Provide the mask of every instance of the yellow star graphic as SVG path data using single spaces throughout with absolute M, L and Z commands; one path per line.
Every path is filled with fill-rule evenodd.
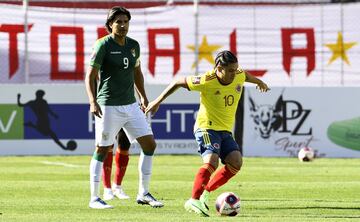
M 199 62 L 203 59 L 207 60 L 210 63 L 214 65 L 215 64 L 214 59 L 212 55 L 213 52 L 222 47 L 221 45 L 210 45 L 208 44 L 206 36 L 205 37 L 204 35 L 201 43 L 198 49 L 198 60 Z M 195 52 L 195 46 L 193 45 L 188 45 L 187 48 Z M 192 68 L 194 68 L 196 64 L 196 62 L 194 62 L 192 66 Z
M 346 51 L 353 47 L 353 46 L 357 44 L 356 42 L 350 42 L 346 43 L 343 41 L 343 37 L 341 32 L 338 32 L 338 35 L 337 42 L 332 44 L 325 44 L 325 46 L 329 48 L 332 52 L 333 53 L 328 63 L 328 65 L 330 64 L 338 58 L 341 57 L 342 60 L 345 61 L 346 64 L 350 65 L 350 63 L 347 56 Z

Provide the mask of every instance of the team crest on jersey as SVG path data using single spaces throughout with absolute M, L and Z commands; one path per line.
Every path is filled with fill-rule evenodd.
M 192 79 L 192 83 L 195 84 L 200 84 L 201 77 L 199 76 L 194 77 Z
M 235 88 L 238 93 L 242 92 L 241 91 L 241 85 L 239 84 L 237 84 L 236 88 Z
M 239 68 L 238 69 L 238 74 L 240 74 L 244 72 L 243 69 Z
M 131 54 L 134 56 L 132 57 L 136 57 L 136 53 L 135 49 L 131 49 Z

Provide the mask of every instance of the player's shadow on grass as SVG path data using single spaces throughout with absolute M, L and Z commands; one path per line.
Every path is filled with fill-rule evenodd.
M 243 199 L 241 200 L 246 201 L 263 202 L 269 202 L 267 201 L 276 202 L 285 202 L 283 201 L 290 202 L 297 202 L 300 200 L 294 199 Z M 349 201 L 335 200 L 337 201 L 331 200 L 321 200 L 315 199 L 310 201 L 317 202 L 333 202 L 340 203 L 338 202 L 347 203 L 360 203 L 360 201 Z
M 341 210 L 360 210 L 360 207 L 341 207 L 323 206 L 305 206 L 303 207 L 268 207 L 262 208 L 260 209 L 273 210 L 277 210 L 281 209 L 290 210 L 297 209 L 301 210 L 316 209 L 324 209 Z
M 271 210 L 305 210 L 318 209 L 327 210 L 325 209 L 334 210 L 360 210 L 360 207 L 340 207 L 322 206 L 307 206 L 303 207 L 268 207 L 262 208 L 260 209 Z M 360 218 L 360 216 L 346 215 L 324 215 L 320 214 L 318 215 L 309 215 L 306 217 L 311 218 L 345 218 Z
M 319 218 L 336 219 L 347 219 L 360 218 L 360 216 L 351 216 L 343 215 L 345 216 L 331 215 L 306 215 L 307 218 Z M 246 218 L 246 217 L 255 218 L 261 218 L 264 216 L 262 215 L 250 215 L 242 214 L 241 217 Z M 276 217 L 281 218 L 281 217 L 285 218 L 289 218 L 289 215 L 277 215 L 273 217 L 275 218 Z

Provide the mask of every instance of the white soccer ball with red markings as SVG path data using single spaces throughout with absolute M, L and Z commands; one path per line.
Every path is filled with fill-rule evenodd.
M 301 149 L 300 150 L 298 154 L 298 159 L 303 162 L 308 162 L 313 160 L 315 156 L 314 150 L 311 148 L 309 147 L 305 147 Z
M 239 213 L 240 209 L 240 199 L 237 195 L 232 192 L 226 192 L 221 194 L 217 197 L 215 206 L 218 213 L 223 216 L 235 216 Z

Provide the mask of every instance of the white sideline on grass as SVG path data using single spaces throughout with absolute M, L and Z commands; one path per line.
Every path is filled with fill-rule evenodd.
M 73 168 L 86 167 L 88 166 L 80 165 L 70 164 L 61 162 L 57 162 L 45 161 L 40 162 L 47 165 L 55 165 L 67 167 Z

